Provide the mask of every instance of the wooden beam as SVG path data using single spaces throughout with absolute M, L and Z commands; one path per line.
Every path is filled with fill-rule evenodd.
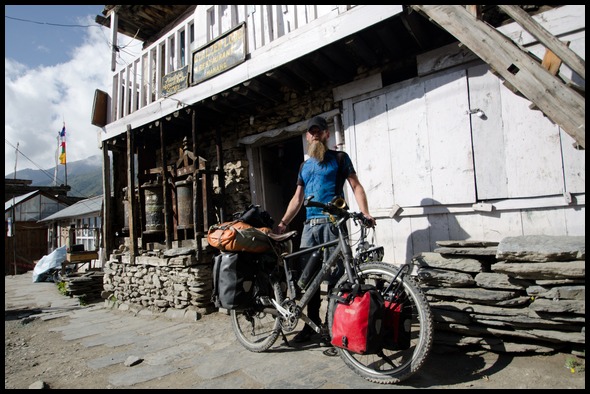
M 276 103 L 282 101 L 281 99 L 282 97 L 280 93 L 278 93 L 272 89 L 258 81 L 254 79 L 250 80 L 245 82 L 244 81 L 243 86 L 254 91 L 255 92 L 271 100 Z
M 317 68 L 328 78 L 330 78 L 335 81 L 343 82 L 347 82 L 352 79 L 353 75 L 349 73 L 346 69 L 340 67 L 340 65 L 335 63 L 321 52 L 318 51 L 310 55 L 310 59 L 313 64 Z
M 550 33 L 526 12 L 517 5 L 498 5 L 498 7 L 508 15 L 516 22 L 520 25 L 547 48 L 560 58 L 568 66 L 585 80 L 585 60 L 583 59 L 567 46 L 568 45 L 558 39 Z
M 322 79 L 317 73 L 312 71 L 300 61 L 296 61 L 286 65 L 287 70 L 288 69 L 308 84 L 310 88 L 316 87 L 322 85 Z
M 353 53 L 357 54 L 358 57 L 366 62 L 369 66 L 375 66 L 378 61 L 377 57 L 371 48 L 367 44 L 360 35 L 361 34 L 356 34 L 350 38 L 345 41 L 345 45 L 350 48 Z
M 468 12 L 476 18 L 476 19 L 481 20 L 482 16 L 482 14 L 481 5 L 466 5 L 466 8 Z
M 281 70 L 277 68 L 277 69 L 271 71 L 266 73 L 266 76 L 296 91 L 300 91 L 304 90 L 302 84 L 290 75 Z
M 347 52 L 346 47 L 342 44 L 339 43 L 331 45 L 322 48 L 322 53 L 323 53 L 341 68 L 345 70 L 347 74 L 351 75 L 355 75 L 357 71 L 357 67 L 356 62 L 352 61 L 350 57 Z
M 568 134 L 573 137 L 577 144 L 585 149 L 585 99 L 576 92 L 568 87 L 558 78 L 549 73 L 527 53 L 522 51 L 516 44 L 492 27 L 481 21 L 477 20 L 460 5 L 412 5 L 413 8 L 425 14 L 435 22 L 454 36 L 480 58 L 493 68 L 501 77 L 514 86 L 529 100 L 538 106 L 541 111 L 550 119 L 557 124 Z
M 557 75 L 557 74 L 562 63 L 562 61 L 559 57 L 555 55 L 555 53 L 548 49 L 546 49 L 546 51 L 542 61 L 541 65 L 546 69 L 553 75 Z

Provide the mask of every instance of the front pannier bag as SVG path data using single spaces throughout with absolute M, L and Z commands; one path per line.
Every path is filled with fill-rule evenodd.
M 256 262 L 246 253 L 227 253 L 223 252 L 214 257 L 213 272 L 213 288 L 212 301 L 216 307 L 231 310 L 245 309 L 251 306 L 253 302 L 254 286 L 254 281 L 256 269 Z
M 384 309 L 384 300 L 380 293 L 372 286 L 367 289 L 362 289 L 351 299 L 347 301 L 339 301 L 336 306 L 333 318 L 332 333 L 332 338 L 331 342 L 333 346 L 345 349 L 351 352 L 361 354 L 373 354 L 381 351 L 383 346 L 382 317 Z M 348 294 L 344 292 L 343 297 L 348 300 Z
M 384 338 L 384 348 L 391 350 L 401 350 L 410 348 L 411 336 L 412 312 L 412 307 L 409 303 L 409 299 L 405 302 L 389 301 L 385 301 L 384 308 L 383 324 Z

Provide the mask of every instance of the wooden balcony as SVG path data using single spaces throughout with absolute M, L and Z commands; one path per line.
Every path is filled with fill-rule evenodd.
M 276 79 L 282 84 L 296 83 L 280 67 L 344 38 L 385 20 L 402 12 L 402 5 L 329 5 L 216 5 L 206 9 L 198 6 L 188 15 L 141 52 L 135 60 L 113 72 L 112 87 L 102 139 L 106 140 L 125 132 L 127 124 L 131 124 L 135 127 L 159 119 L 183 108 L 230 91 L 237 95 L 263 96 L 271 100 L 277 100 L 277 93 L 252 78 L 263 75 Z M 244 25 L 245 61 L 206 80 L 193 81 L 193 56 L 207 46 L 230 33 Z M 186 88 L 168 95 L 164 85 L 165 78 L 175 72 L 186 70 L 189 79 Z M 314 73 L 294 63 L 290 74 L 313 79 Z M 313 58 L 314 62 L 322 63 L 326 66 L 332 64 L 324 59 Z M 360 39 L 346 45 L 367 46 Z

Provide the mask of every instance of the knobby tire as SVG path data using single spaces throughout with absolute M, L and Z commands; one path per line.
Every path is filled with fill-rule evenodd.
M 411 343 L 409 349 L 393 350 L 383 349 L 383 355 L 377 354 L 364 355 L 356 354 L 344 349 L 337 348 L 339 356 L 349 368 L 368 381 L 381 384 L 394 384 L 406 380 L 420 369 L 425 362 L 431 350 L 433 337 L 433 323 L 431 309 L 424 294 L 410 275 L 398 275 L 397 282 L 401 282 L 403 292 L 412 308 L 411 335 Z M 359 276 L 364 279 L 364 283 L 374 284 L 379 288 L 385 288 L 399 272 L 397 266 L 382 262 L 369 262 L 359 265 Z M 336 299 L 330 299 L 328 306 L 328 319 L 329 327 L 332 327 L 333 314 L 336 304 Z M 347 280 L 346 275 L 336 285 L 336 289 Z
M 234 332 L 239 342 L 248 350 L 254 352 L 263 352 L 267 350 L 276 342 L 281 331 L 280 319 L 274 315 L 263 310 L 263 306 L 258 303 L 251 308 L 243 310 L 230 310 L 230 316 L 231 324 Z M 257 288 L 256 291 L 268 296 L 281 304 L 284 298 L 280 283 L 268 275 L 261 274 L 257 276 L 256 284 Z

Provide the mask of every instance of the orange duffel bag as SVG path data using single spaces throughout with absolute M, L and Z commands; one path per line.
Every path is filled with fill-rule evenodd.
M 236 220 L 213 225 L 209 228 L 207 238 L 209 245 L 226 252 L 243 252 L 260 253 L 265 252 L 271 249 L 271 242 L 268 235 L 273 229 L 266 227 L 256 228 L 240 220 Z

